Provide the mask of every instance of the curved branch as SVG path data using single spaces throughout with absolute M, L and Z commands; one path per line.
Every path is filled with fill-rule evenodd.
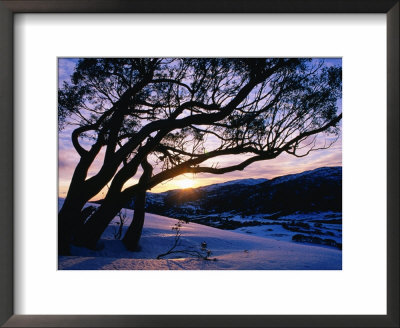
M 305 132 L 299 135 L 286 143 L 286 145 L 281 149 L 284 151 L 290 150 L 290 149 L 294 143 L 295 144 L 309 136 L 322 132 L 326 130 L 330 127 L 336 126 L 337 122 L 338 124 L 342 118 L 342 113 L 339 114 L 339 115 L 323 126 L 319 128 Z
M 314 140 L 312 142 L 305 146 L 301 147 L 294 147 L 293 150 L 286 150 L 287 153 L 299 158 L 305 157 L 314 151 L 321 150 L 329 149 L 338 139 L 338 137 L 335 138 L 335 139 L 330 142 L 329 143 L 328 145 L 324 144 L 324 146 L 320 147 L 316 147 L 315 143 L 316 141 L 314 137 Z M 296 151 L 299 149 L 305 148 L 306 146 L 310 146 L 312 143 L 312 146 L 303 154 L 298 154 Z
M 154 79 L 149 83 L 171 83 L 179 85 L 186 88 L 191 94 L 193 94 L 193 90 L 186 84 L 180 81 L 175 80 L 173 79 L 161 78 L 159 79 Z
M 71 135 L 72 143 L 75 149 L 82 158 L 88 154 L 88 151 L 81 146 L 79 142 L 79 136 L 83 133 L 89 131 L 95 130 L 95 127 L 92 125 L 88 125 L 90 126 L 86 126 L 80 127 L 74 130 Z
M 235 171 L 241 171 L 245 169 L 246 167 L 255 162 L 263 160 L 272 159 L 278 156 L 281 153 L 275 153 L 277 154 L 262 155 L 254 156 L 238 164 L 222 168 L 204 167 L 191 167 L 187 169 L 185 173 L 202 173 L 223 174 Z
M 322 127 L 299 135 L 283 147 L 279 149 L 263 151 L 258 150 L 251 147 L 247 147 L 218 150 L 200 155 L 196 159 L 191 159 L 168 170 L 163 171 L 152 177 L 146 189 L 150 189 L 155 186 L 164 181 L 185 173 L 203 173 L 222 174 L 238 170 L 242 170 L 254 162 L 276 158 L 278 156 L 283 152 L 289 150 L 292 145 L 302 139 L 311 135 L 316 134 L 336 125 L 342 119 L 342 113 Z M 222 168 L 205 167 L 197 166 L 201 163 L 211 158 L 223 155 L 234 154 L 239 154 L 242 153 L 256 153 L 257 155 L 247 159 L 238 164 Z M 123 196 L 128 198 L 135 193 L 137 186 L 133 186 L 126 189 L 122 193 Z

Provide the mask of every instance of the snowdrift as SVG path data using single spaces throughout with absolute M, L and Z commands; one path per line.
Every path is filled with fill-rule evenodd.
M 72 256 L 59 256 L 58 268 L 62 270 L 206 270 L 341 270 L 342 264 L 342 254 L 340 250 L 328 247 L 300 244 L 292 242 L 277 240 L 238 232 L 223 230 L 194 223 L 182 223 L 180 230 L 181 235 L 177 250 L 184 250 L 201 251 L 201 244 L 211 251 L 208 261 L 180 253 L 170 255 L 158 260 L 157 256 L 168 251 L 174 243 L 176 232 L 173 228 L 179 220 L 152 214 L 146 214 L 142 238 L 140 243 L 141 249 L 137 252 L 130 252 L 125 249 L 121 240 L 115 240 L 115 234 L 118 229 L 119 218 L 115 218 L 101 237 L 98 250 L 94 250 L 73 246 L 71 250 Z M 124 224 L 123 228 L 124 232 L 131 222 L 133 210 L 126 210 L 127 220 Z

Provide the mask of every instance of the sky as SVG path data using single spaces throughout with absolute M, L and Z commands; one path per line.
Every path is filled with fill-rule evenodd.
M 306 157 L 300 158 L 284 153 L 279 156 L 275 159 L 253 163 L 242 171 L 236 171 L 221 175 L 203 174 L 185 174 L 160 184 L 153 188 L 150 192 L 161 192 L 173 189 L 189 187 L 196 187 L 238 179 L 255 178 L 265 178 L 270 179 L 279 176 L 301 172 L 325 166 L 342 166 L 342 141 L 341 136 L 329 149 L 312 152 Z M 71 138 L 72 127 L 66 127 L 63 131 L 59 132 L 58 143 L 59 148 L 58 161 L 59 185 L 59 197 L 65 197 L 67 193 L 70 181 L 72 177 L 74 169 L 80 158 L 72 145 Z M 58 81 L 60 86 L 65 81 L 69 81 L 71 75 L 78 59 L 66 58 L 64 59 L 59 59 Z M 240 157 L 226 156 L 216 160 L 220 166 L 228 164 L 234 164 L 240 162 Z M 101 164 L 101 152 L 100 158 L 93 163 L 89 170 L 88 177 L 97 173 Z M 327 65 L 341 65 L 341 59 L 326 58 L 325 61 Z M 102 199 L 106 193 L 105 188 L 91 200 Z M 136 183 L 137 179 L 133 178 L 126 185 L 126 186 Z

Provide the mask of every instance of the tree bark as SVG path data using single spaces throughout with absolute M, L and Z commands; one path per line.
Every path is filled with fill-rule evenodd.
M 99 249 L 97 244 L 101 236 L 112 220 L 118 213 L 121 209 L 123 205 L 118 199 L 114 199 L 108 198 L 104 202 L 93 214 L 81 228 L 78 233 L 74 242 L 77 245 L 86 247 L 90 249 Z
M 126 248 L 131 251 L 137 251 L 142 232 L 145 216 L 146 187 L 143 188 L 142 186 L 146 186 L 149 182 L 152 176 L 153 167 L 149 164 L 146 157 L 141 163 L 143 169 L 143 173 L 139 181 L 139 184 L 142 188 L 137 191 L 135 199 L 134 210 L 134 216 L 132 222 L 127 231 L 123 239 L 123 242 Z
M 141 236 L 144 222 L 145 214 L 145 210 L 146 190 L 140 190 L 137 194 L 135 198 L 134 207 L 134 213 L 133 220 L 126 233 L 122 241 L 126 248 L 131 251 L 137 251 L 139 248 L 139 243 Z
M 86 155 L 81 158 L 73 174 L 68 192 L 62 207 L 59 212 L 58 217 L 58 255 L 69 255 L 70 253 L 69 247 L 73 240 L 77 231 L 81 225 L 81 212 L 85 204 L 90 198 L 88 191 L 85 185 L 85 180 L 88 170 L 96 155 L 99 151 L 101 147 L 98 145 L 92 147 L 92 150 Z
M 75 235 L 82 223 L 81 217 L 81 213 L 82 209 L 86 202 L 83 197 L 79 197 L 79 195 L 73 195 L 75 196 L 68 195 L 58 215 L 58 255 L 70 255 L 70 245 L 74 239 Z
M 132 223 L 122 241 L 129 250 L 136 250 L 141 236 L 145 215 L 145 210 L 146 188 L 146 184 L 150 181 L 152 174 L 152 167 L 145 158 L 142 162 L 143 172 L 138 185 L 139 189 L 132 195 L 121 194 L 120 190 L 109 190 L 107 196 L 102 204 L 98 209 L 87 221 L 83 226 L 79 234 L 76 239 L 76 244 L 92 249 L 97 249 L 97 244 L 102 234 L 112 220 L 129 200 L 135 197 L 134 216 Z
M 70 255 L 70 245 L 73 239 L 74 223 L 70 218 L 75 216 L 78 212 L 63 210 L 65 211 L 61 210 L 58 216 L 58 255 L 66 256 Z

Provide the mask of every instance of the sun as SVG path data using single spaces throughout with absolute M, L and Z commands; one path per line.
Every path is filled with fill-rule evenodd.
M 193 179 L 183 179 L 181 180 L 177 180 L 176 183 L 179 188 L 182 189 L 192 188 L 195 184 L 195 183 Z

